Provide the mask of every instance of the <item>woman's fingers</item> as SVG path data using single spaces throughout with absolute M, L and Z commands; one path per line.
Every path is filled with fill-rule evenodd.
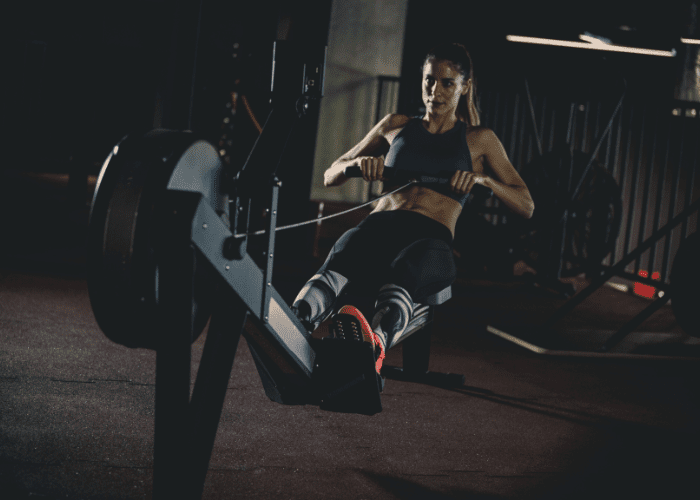
M 476 183 L 484 177 L 468 171 L 457 171 L 453 176 L 450 183 L 453 191 L 459 194 L 466 194 L 470 192 Z
M 383 174 L 384 166 L 383 159 L 379 157 L 362 157 L 360 160 L 360 164 L 362 171 L 362 175 L 364 180 L 369 182 L 379 180 L 383 178 Z
M 472 180 L 473 174 L 472 172 L 464 171 L 456 171 L 451 180 L 451 186 L 453 191 L 459 194 L 464 194 L 468 193 L 470 188 L 469 184 Z

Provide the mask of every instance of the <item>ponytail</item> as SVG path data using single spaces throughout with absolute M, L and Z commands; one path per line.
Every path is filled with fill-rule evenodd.
M 481 125 L 480 113 L 475 100 L 475 85 L 474 80 L 472 77 L 470 87 L 466 95 L 462 96 L 460 99 L 457 110 L 457 114 L 459 119 L 466 122 L 471 127 L 475 127 Z

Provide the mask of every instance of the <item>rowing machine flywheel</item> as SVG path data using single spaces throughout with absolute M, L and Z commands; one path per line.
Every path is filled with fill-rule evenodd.
M 108 338 L 127 347 L 156 349 L 162 337 L 159 327 L 161 319 L 159 308 L 159 258 L 154 239 L 158 232 L 157 207 L 167 190 L 200 192 L 226 221 L 229 202 L 221 190 L 222 166 L 217 152 L 212 145 L 191 133 L 160 129 L 144 134 L 124 137 L 113 149 L 105 161 L 98 178 L 90 215 L 87 255 L 89 297 L 97 323 Z M 197 253 L 195 265 L 193 312 L 194 316 L 193 341 L 201 334 L 210 317 L 217 282 L 207 261 Z

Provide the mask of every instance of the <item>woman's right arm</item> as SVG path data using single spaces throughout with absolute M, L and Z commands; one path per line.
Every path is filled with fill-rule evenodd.
M 345 168 L 351 166 L 361 166 L 363 173 L 363 178 L 368 181 L 382 179 L 383 161 L 380 157 L 388 152 L 390 145 L 385 136 L 390 131 L 398 126 L 403 126 L 408 118 L 402 115 L 388 114 L 355 146 L 349 151 L 336 160 L 324 174 L 324 183 L 325 187 L 339 186 L 345 183 L 348 179 L 344 174 Z

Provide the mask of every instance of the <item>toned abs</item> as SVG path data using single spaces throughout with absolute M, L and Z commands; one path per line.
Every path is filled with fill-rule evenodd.
M 394 194 L 378 200 L 373 212 L 397 210 L 405 210 L 419 213 L 439 222 L 449 228 L 454 238 L 457 220 L 462 210 L 459 201 L 422 186 L 411 186 Z M 480 150 L 476 134 L 468 133 L 467 140 L 472 160 L 473 169 L 474 173 L 483 173 L 483 155 Z M 404 126 L 387 132 L 384 136 L 390 145 Z

